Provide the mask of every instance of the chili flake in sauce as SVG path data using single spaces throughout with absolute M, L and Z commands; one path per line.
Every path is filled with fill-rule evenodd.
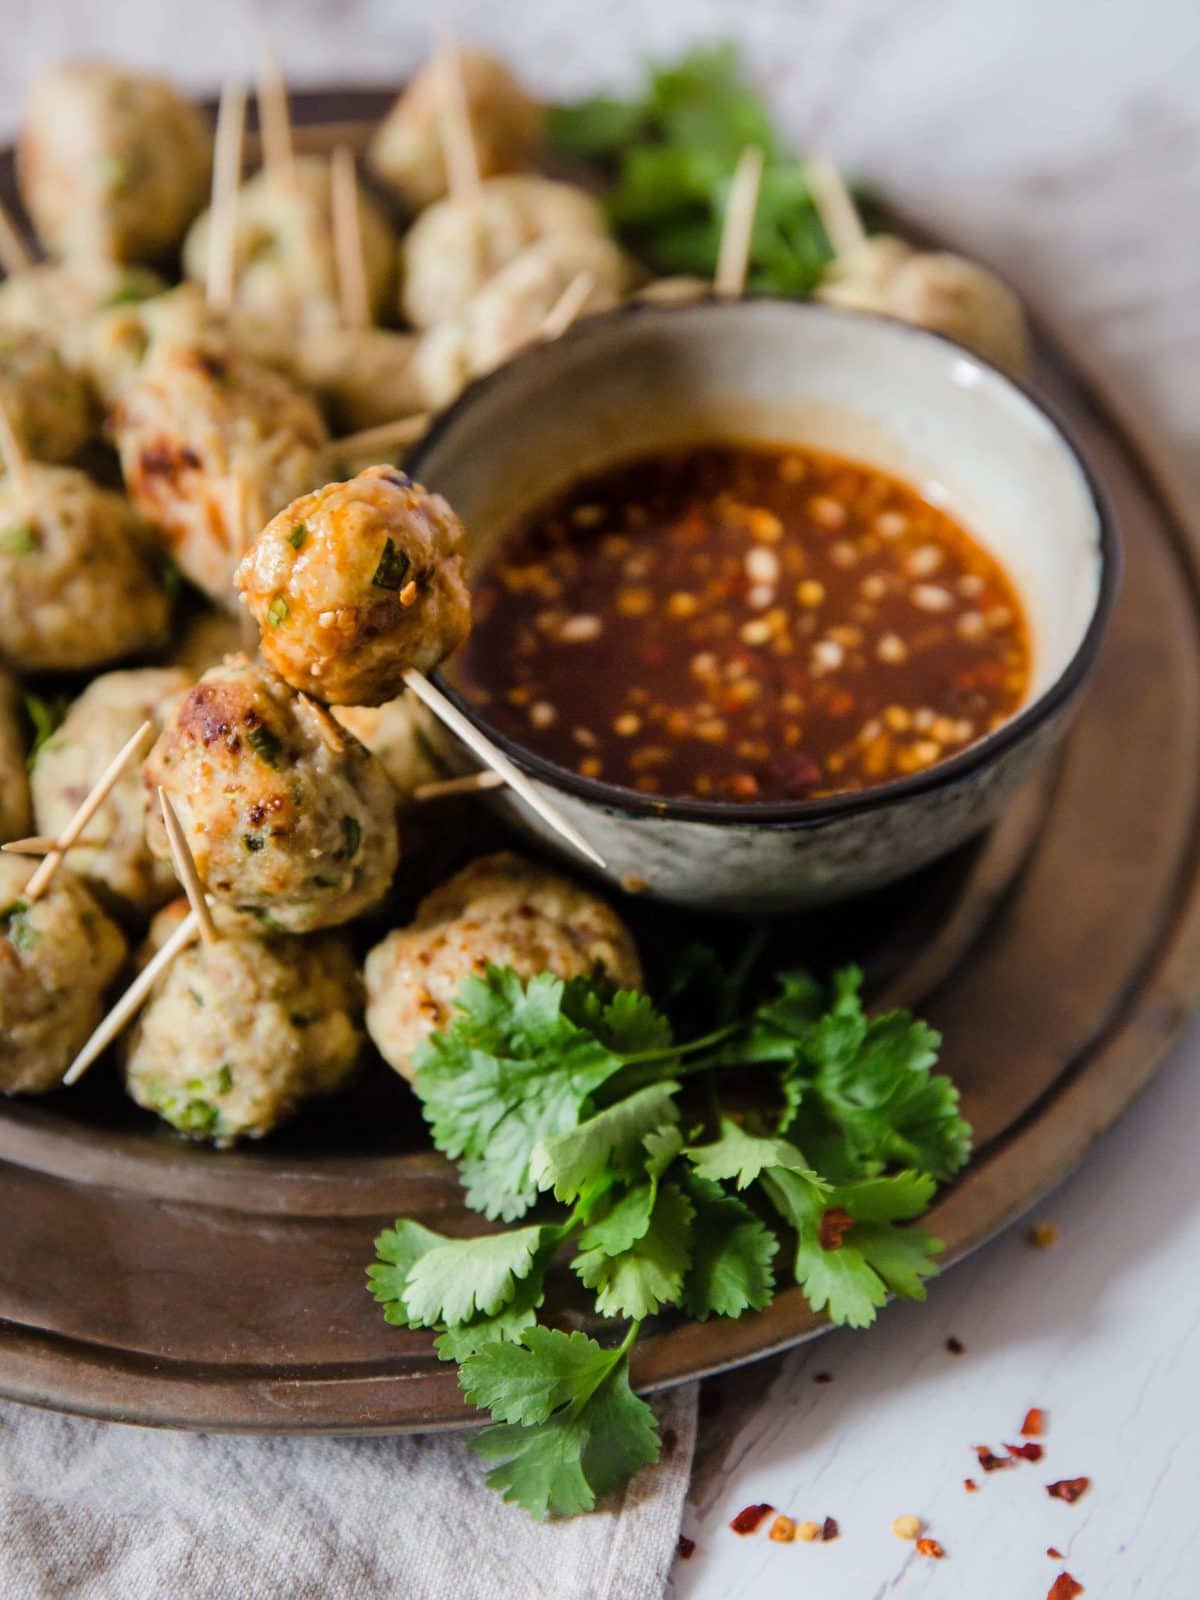
M 830 455 L 737 444 L 646 456 L 583 479 L 518 524 L 475 586 L 475 628 L 459 660 L 462 685 L 505 733 L 563 766 L 646 794 L 749 801 L 786 801 L 866 788 L 927 768 L 998 726 L 1021 704 L 1029 684 L 1030 652 L 1022 607 L 1004 570 L 944 511 L 886 472 Z

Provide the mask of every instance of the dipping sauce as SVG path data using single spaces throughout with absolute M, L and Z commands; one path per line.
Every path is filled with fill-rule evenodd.
M 1022 703 L 1030 678 L 1030 647 L 1020 601 L 1002 568 L 960 525 L 905 483 L 875 468 L 808 450 L 782 450 L 738 444 L 637 458 L 580 481 L 521 521 L 474 585 L 474 629 L 455 669 L 464 690 L 503 732 L 566 768 L 650 795 L 755 802 L 786 801 L 864 789 L 929 767 L 995 728 Z

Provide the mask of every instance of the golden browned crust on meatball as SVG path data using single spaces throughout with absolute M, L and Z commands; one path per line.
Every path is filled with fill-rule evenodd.
M 238 356 L 195 345 L 166 344 L 152 348 L 144 367 L 123 390 L 110 422 L 130 498 L 153 526 L 183 573 L 220 604 L 233 605 L 232 571 L 258 525 L 311 486 L 319 474 L 319 453 L 328 436 L 316 405 L 280 373 Z M 244 487 L 245 524 L 235 487 L 239 478 Z
M 262 656 L 289 683 L 333 705 L 380 705 L 402 693 L 405 670 L 429 671 L 463 642 L 470 628 L 470 602 L 463 557 L 464 529 L 448 504 L 395 468 L 376 466 L 296 500 L 268 524 L 238 569 L 235 582 L 262 631 Z
M 0 1093 L 39 1093 L 56 1087 L 70 1063 L 103 1016 L 103 994 L 120 969 L 126 953 L 125 939 L 70 870 L 60 867 L 49 889 L 32 905 L 21 896 L 37 862 L 12 856 L 0 856 Z
M 99 488 L 83 473 L 69 468 L 31 465 L 29 494 L 22 493 L 7 477 L 0 478 L 0 657 L 21 671 L 66 671 L 99 666 L 164 643 L 169 611 L 167 594 L 143 552 L 150 535 L 123 496 Z
M 379 900 L 391 883 L 399 856 L 394 791 L 380 763 L 322 707 L 295 694 L 273 672 L 243 656 L 232 656 L 206 673 L 177 706 L 145 763 L 143 777 L 148 792 L 147 833 L 152 852 L 165 861 L 170 854 L 156 797 L 159 784 L 170 794 L 206 890 L 220 901 L 259 915 L 269 926 L 300 933 L 346 922 Z
M 608 904 L 560 873 L 508 852 L 479 858 L 424 899 L 411 926 L 394 931 L 370 952 L 366 963 L 367 1029 L 381 1054 L 402 1075 L 412 1078 L 411 1054 L 426 1036 L 448 1025 L 462 980 L 492 966 L 512 967 L 525 981 L 547 970 L 564 979 L 599 973 L 620 987 L 640 988 L 643 974 L 631 934 Z

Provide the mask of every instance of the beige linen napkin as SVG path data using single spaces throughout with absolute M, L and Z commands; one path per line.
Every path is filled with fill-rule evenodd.
M 12 1600 L 386 1600 L 661 1600 L 676 1546 L 694 1446 L 697 1385 L 688 1385 L 654 1399 L 665 1444 L 663 1458 L 593 1515 L 537 1525 L 483 1486 L 483 1470 L 462 1434 L 361 1439 L 236 1437 L 165 1432 L 91 1421 L 0 1403 L 0 1597 Z

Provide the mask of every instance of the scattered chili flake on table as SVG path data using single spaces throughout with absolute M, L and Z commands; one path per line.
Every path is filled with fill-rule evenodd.
M 934 1559 L 944 1559 L 945 1551 L 939 1541 L 930 1537 L 917 1538 L 916 1545 L 916 1551 L 921 1556 Z
M 1063 1559 L 1063 1553 L 1055 1547 L 1051 1546 L 1046 1549 L 1047 1556 L 1052 1559 L 1057 1560 Z
M 813 1542 L 819 1539 L 821 1532 L 820 1526 L 813 1521 L 805 1521 L 796 1528 L 796 1537 L 803 1542 Z
M 1091 1480 L 1086 1475 L 1077 1478 L 1060 1480 L 1047 1486 L 1047 1492 L 1051 1498 L 1059 1499 L 1069 1504 L 1074 1504 L 1090 1487 Z
M 1045 1250 L 1050 1248 L 1057 1243 L 1060 1237 L 1060 1232 L 1055 1224 L 1048 1222 L 1040 1222 L 1033 1225 L 1029 1231 L 1028 1238 L 1030 1244 L 1037 1249 Z
M 891 1527 L 892 1532 L 900 1539 L 911 1541 L 916 1539 L 920 1533 L 921 1525 L 920 1518 L 911 1514 L 899 1516 L 893 1520 Z
M 474 585 L 474 629 L 454 668 L 460 684 L 500 731 L 562 766 L 649 795 L 778 802 L 860 790 L 924 770 L 967 747 L 1006 720 L 1026 698 L 1030 674 L 1029 632 L 1009 575 L 963 527 L 909 485 L 873 467 L 825 454 L 737 443 L 644 455 L 583 478 L 510 528 Z
M 1084 1587 L 1068 1573 L 1064 1572 L 1058 1575 L 1048 1592 L 1047 1600 L 1075 1600 L 1080 1595 L 1084 1593 Z
M 696 1548 L 694 1540 L 687 1536 L 680 1534 L 678 1541 L 678 1554 L 680 1558 L 686 1560 L 691 1558 Z
M 837 1539 L 840 1531 L 838 1522 L 832 1517 L 827 1516 L 822 1523 L 820 1537 L 823 1543 Z
M 781 1514 L 776 1516 L 768 1532 L 769 1540 L 776 1542 L 793 1542 L 796 1536 L 796 1525 L 793 1519 Z
M 1041 1460 L 1045 1453 L 1042 1445 L 1034 1442 L 1028 1442 L 1016 1445 L 1008 1444 L 1004 1447 L 1011 1457 L 1034 1462 Z
M 988 1473 L 1012 1467 L 1016 1464 L 1011 1458 L 996 1456 L 988 1446 L 978 1445 L 974 1447 L 980 1465 L 984 1472 Z
M 766 1516 L 776 1509 L 768 1503 L 759 1503 L 746 1506 L 730 1521 L 730 1527 L 734 1532 L 744 1536 L 754 1534 Z
M 969 1493 L 974 1493 L 978 1491 L 978 1486 L 974 1479 L 966 1478 L 964 1481 L 964 1490 Z
M 946 1350 L 951 1354 L 957 1356 L 964 1354 L 966 1348 L 962 1341 L 953 1335 L 947 1338 L 945 1346 Z
M 1040 1437 L 1045 1433 L 1046 1414 L 1043 1409 L 1037 1407 L 1028 1409 L 1019 1432 L 1025 1437 Z

